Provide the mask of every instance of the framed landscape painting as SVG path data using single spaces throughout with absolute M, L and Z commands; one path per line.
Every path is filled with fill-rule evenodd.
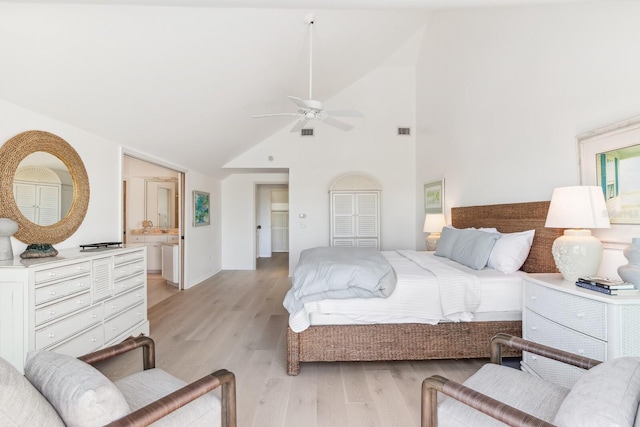
M 443 213 L 444 211 L 443 207 L 444 197 L 444 179 L 432 182 L 424 185 L 425 213 Z
M 193 226 L 206 226 L 210 225 L 210 193 L 198 191 L 193 191 Z

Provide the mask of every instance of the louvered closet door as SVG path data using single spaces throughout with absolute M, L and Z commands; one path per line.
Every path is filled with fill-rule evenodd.
M 379 248 L 379 192 L 331 192 L 331 222 L 332 229 L 331 246 L 345 246 L 370 247 Z

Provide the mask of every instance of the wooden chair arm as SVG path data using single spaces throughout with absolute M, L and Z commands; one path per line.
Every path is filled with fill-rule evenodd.
M 425 379 L 422 384 L 422 427 L 437 427 L 437 393 L 438 391 L 498 420 L 510 426 L 517 427 L 554 427 L 549 423 L 503 403 L 454 381 L 449 380 L 440 376 L 436 375 Z
M 141 347 L 143 348 L 143 369 L 145 370 L 155 368 L 155 343 L 151 338 L 140 334 L 138 337 L 130 337 L 120 343 L 77 358 L 92 365 L 116 356 Z
M 222 400 L 221 405 L 222 427 L 237 427 L 236 408 L 236 389 L 235 374 L 223 369 L 208 375 L 127 415 L 107 425 L 109 427 L 136 427 L 147 426 L 216 388 L 222 386 Z
M 498 333 L 491 339 L 491 362 L 497 364 L 502 364 L 502 346 L 505 345 L 509 347 L 525 351 L 539 355 L 568 364 L 584 369 L 589 369 L 601 363 L 601 361 L 578 355 L 540 344 L 507 334 L 502 333 Z

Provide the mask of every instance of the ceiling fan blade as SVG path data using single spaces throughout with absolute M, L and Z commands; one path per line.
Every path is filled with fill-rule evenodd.
M 294 133 L 298 132 L 302 129 L 304 128 L 308 121 L 307 119 L 303 118 L 302 118 L 291 128 L 290 132 Z
M 362 112 L 358 110 L 325 110 L 326 112 L 329 116 L 340 117 L 360 117 L 360 118 L 364 117 Z
M 353 129 L 353 126 L 352 126 L 348 124 L 334 119 L 330 117 L 328 117 L 321 121 L 344 131 L 349 131 Z
M 288 96 L 289 99 L 296 104 L 299 108 L 308 109 L 309 107 L 305 101 L 300 98 L 291 96 Z
M 274 116 L 298 116 L 301 114 L 297 113 L 274 113 L 272 114 L 255 115 L 251 117 L 253 118 L 271 117 Z

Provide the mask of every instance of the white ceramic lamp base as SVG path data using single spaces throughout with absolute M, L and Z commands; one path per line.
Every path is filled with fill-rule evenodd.
M 552 248 L 553 256 L 557 267 L 565 280 L 574 282 L 580 277 L 596 276 L 599 267 L 602 255 L 602 245 L 600 241 L 591 235 L 591 231 L 582 229 L 578 230 L 569 229 L 564 231 L 564 235 L 557 238 L 554 242 Z
M 441 233 L 432 232 L 427 236 L 426 241 L 426 247 L 427 251 L 434 251 L 437 249 L 437 245 L 439 240 L 441 236 Z

